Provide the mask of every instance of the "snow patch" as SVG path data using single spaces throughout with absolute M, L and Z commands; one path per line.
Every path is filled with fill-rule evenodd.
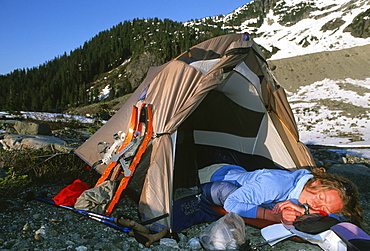
M 370 78 L 363 80 L 348 79 L 342 80 L 334 80 L 326 79 L 314 83 L 310 85 L 299 88 L 296 93 L 291 93 L 287 92 L 288 99 L 295 117 L 300 135 L 300 141 L 306 144 L 319 145 L 330 145 L 340 147 L 370 146 L 370 109 L 366 110 L 370 105 Z M 349 116 L 345 114 L 339 109 L 333 109 L 327 106 L 319 104 L 323 100 L 333 100 L 361 108 L 366 108 L 364 113 L 356 116 Z M 370 149 L 354 149 L 347 152 L 363 157 L 370 158 Z M 356 93 L 356 87 L 361 87 L 360 91 Z

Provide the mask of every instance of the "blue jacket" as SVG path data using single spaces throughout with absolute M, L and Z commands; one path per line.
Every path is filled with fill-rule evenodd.
M 224 209 L 228 212 L 233 212 L 243 217 L 256 218 L 258 206 L 261 206 L 268 209 L 272 209 L 278 202 L 289 200 L 296 204 L 306 182 L 313 176 L 309 170 L 301 169 L 293 172 L 285 170 L 269 169 L 263 169 L 250 172 L 239 166 L 233 165 L 226 165 L 217 170 L 211 177 L 211 182 L 216 181 L 228 181 L 240 187 L 238 189 L 228 196 L 224 203 Z

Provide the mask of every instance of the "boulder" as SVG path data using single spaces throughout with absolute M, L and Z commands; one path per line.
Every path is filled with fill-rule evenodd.
M 14 127 L 18 134 L 37 135 L 50 135 L 51 133 L 51 129 L 49 125 L 44 123 L 35 122 L 25 121 L 17 121 L 14 125 Z
M 346 178 L 352 181 L 358 188 L 360 193 L 369 193 L 368 184 L 370 184 L 370 168 L 364 164 L 334 164 L 329 168 L 327 172 L 330 173 L 336 174 Z
M 13 133 L 13 134 L 17 133 L 14 127 L 15 123 L 19 121 L 17 120 L 0 120 L 0 133 Z
M 39 149 L 56 151 L 63 152 L 68 152 L 76 148 L 76 144 L 69 145 L 63 140 L 56 137 L 43 135 L 18 135 L 10 134 L 8 135 L 4 135 L 4 139 L 0 140 L 0 144 L 1 144 L 4 150 L 23 150 L 30 149 L 34 150 Z

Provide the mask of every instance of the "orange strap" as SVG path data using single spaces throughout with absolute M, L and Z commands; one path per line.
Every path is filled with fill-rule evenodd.
M 116 152 L 117 153 L 118 153 L 131 142 L 132 139 L 135 131 L 136 131 L 138 118 L 138 108 L 135 106 L 133 106 L 129 127 L 129 130 L 124 141 L 120 147 Z M 110 162 L 109 164 L 95 185 L 95 187 L 96 187 L 106 180 L 107 180 L 111 173 L 119 162 Z
M 146 150 L 147 146 L 151 139 L 153 134 L 152 115 L 151 105 L 147 104 L 143 104 L 142 108 L 146 107 L 147 116 L 146 121 L 141 123 L 147 124 L 146 125 L 146 129 L 145 136 L 129 168 L 131 170 L 131 174 L 128 176 L 124 176 L 120 182 L 120 183 L 115 193 L 113 198 L 108 207 L 106 210 L 105 215 L 109 216 L 112 212 L 115 206 L 118 202 L 120 198 L 123 191 L 124 190 L 125 190 L 127 186 L 129 181 L 133 175 L 136 168 L 136 167 L 140 161 L 142 155 Z

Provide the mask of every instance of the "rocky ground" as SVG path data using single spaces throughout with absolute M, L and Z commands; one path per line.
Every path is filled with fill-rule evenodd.
M 46 193 L 50 198 L 56 195 L 64 186 L 58 185 L 29 186 L 15 198 L 11 200 L 6 200 L 0 212 L 1 223 L 0 228 L 0 250 L 76 250 L 80 251 L 95 250 L 204 250 L 200 245 L 198 237 L 200 231 L 210 224 L 203 224 L 194 226 L 179 233 L 180 242 L 169 238 L 160 239 L 162 241 L 153 243 L 148 249 L 127 234 L 82 215 L 69 210 L 59 208 L 37 201 L 24 199 L 28 192 L 32 191 L 37 194 Z M 334 172 L 346 176 L 356 183 L 361 193 L 361 201 L 365 216 L 366 231 L 369 232 L 370 214 L 370 207 L 368 203 L 370 196 L 367 185 L 370 181 L 370 160 L 327 150 L 312 149 L 316 162 L 320 165 L 328 167 Z M 317 245 L 287 240 L 277 244 L 273 247 L 267 246 L 257 249 L 260 250 L 322 250 Z M 118 205 L 112 216 L 123 214 L 137 219 L 137 205 L 128 198 L 124 198 Z M 259 229 L 247 225 L 247 235 L 253 245 L 264 241 Z

